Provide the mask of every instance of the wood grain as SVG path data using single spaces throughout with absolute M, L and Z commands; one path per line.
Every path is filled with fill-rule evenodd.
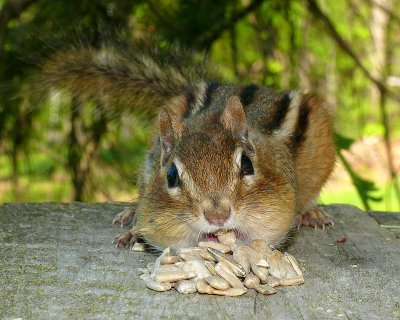
M 3 204 L 0 208 L 0 319 L 14 318 L 35 319 L 51 318 L 74 319 L 78 318 L 139 319 L 304 319 L 400 319 L 400 241 L 394 234 L 382 227 L 370 216 L 354 207 L 343 205 L 327 206 L 326 210 L 334 217 L 335 225 L 323 231 L 305 227 L 292 235 L 286 250 L 296 257 L 304 269 L 305 284 L 298 287 L 278 288 L 278 293 L 272 296 L 257 295 L 253 290 L 238 298 L 210 296 L 197 294 L 181 295 L 174 291 L 159 293 L 146 289 L 137 274 L 137 269 L 156 259 L 152 254 L 117 249 L 111 244 L 112 240 L 121 230 L 111 225 L 112 217 L 127 204 L 44 203 L 40 204 Z M 347 241 L 339 244 L 335 241 L 345 236 Z

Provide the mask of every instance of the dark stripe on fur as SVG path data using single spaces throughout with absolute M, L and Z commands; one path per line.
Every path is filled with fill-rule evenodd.
M 195 89 L 188 89 L 186 92 L 186 98 L 187 102 L 185 112 L 183 116 L 185 118 L 187 118 L 191 116 L 193 107 L 194 107 L 196 100 L 196 96 L 194 90 Z
M 205 92 L 205 98 L 203 104 L 203 105 L 201 108 L 201 110 L 206 109 L 211 103 L 213 94 L 219 86 L 219 84 L 215 82 L 212 82 L 208 84 L 208 85 Z
M 309 122 L 310 107 L 308 103 L 308 101 L 302 101 L 302 103 L 299 110 L 299 113 L 295 130 L 293 135 L 292 142 L 292 146 L 294 153 L 299 149 L 306 138 L 306 132 L 308 128 Z
M 284 121 L 286 115 L 288 111 L 291 100 L 289 95 L 288 93 L 284 93 L 283 95 L 278 101 L 275 105 L 275 112 L 272 116 L 271 124 L 269 128 L 270 131 L 274 131 L 279 129 Z
M 243 106 L 244 107 L 248 106 L 253 101 L 255 94 L 258 89 L 258 86 L 254 84 L 250 84 L 250 85 L 245 86 L 241 91 L 239 95 L 240 100 Z

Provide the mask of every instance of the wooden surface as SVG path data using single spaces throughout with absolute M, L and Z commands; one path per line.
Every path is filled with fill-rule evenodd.
M 379 212 L 369 211 L 368 214 L 377 220 L 378 224 L 382 227 L 385 228 L 394 233 L 397 238 L 400 239 L 400 212 Z
M 251 291 L 242 297 L 232 298 L 198 295 L 179 295 L 174 290 L 164 293 L 157 293 L 145 288 L 137 274 L 137 269 L 156 259 L 152 255 L 116 249 L 110 242 L 121 230 L 111 224 L 112 217 L 124 207 L 116 204 L 91 204 L 77 203 L 69 204 L 7 204 L 0 206 L 0 318 L 5 319 L 79 319 L 159 319 L 395 319 L 400 319 L 400 240 L 390 231 L 379 226 L 375 219 L 353 207 L 342 205 L 328 206 L 327 211 L 335 218 L 335 225 L 325 231 L 303 228 L 292 237 L 291 242 L 286 249 L 298 259 L 305 270 L 305 284 L 298 287 L 279 288 L 278 293 L 272 296 L 264 296 Z M 343 243 L 337 243 L 336 240 L 344 236 L 348 239 Z

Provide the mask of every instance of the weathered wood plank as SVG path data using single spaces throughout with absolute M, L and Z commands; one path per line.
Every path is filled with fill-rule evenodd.
M 287 250 L 297 258 L 305 269 L 305 284 L 299 287 L 280 288 L 278 293 L 272 296 L 262 296 L 252 292 L 238 298 L 195 295 L 182 296 L 173 291 L 162 293 L 153 292 L 143 287 L 136 270 L 154 259 L 153 255 L 115 249 L 111 244 L 113 237 L 120 232 L 119 228 L 111 226 L 110 222 L 115 213 L 121 210 L 122 205 L 114 204 L 7 204 L 0 207 L 0 318 L 115 318 L 129 318 L 152 319 L 156 318 L 215 319 L 347 319 L 400 319 L 400 241 L 394 234 L 379 226 L 376 221 L 356 208 L 348 206 L 330 206 L 326 208 L 335 219 L 335 225 L 325 231 L 303 228 L 293 236 Z M 345 243 L 339 243 L 335 241 L 344 236 L 348 237 Z
M 380 226 L 389 230 L 394 233 L 398 240 L 399 238 L 400 240 L 400 212 L 379 212 L 369 211 L 367 212 L 371 217 L 375 218 Z

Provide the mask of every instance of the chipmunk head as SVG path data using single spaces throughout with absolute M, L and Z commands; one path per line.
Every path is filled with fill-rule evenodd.
M 158 247 L 169 246 L 173 247 L 192 246 L 202 240 L 216 240 L 215 233 L 221 229 L 235 230 L 238 239 L 246 240 L 261 238 L 273 244 L 281 241 L 293 223 L 295 201 L 293 181 L 295 180 L 289 154 L 272 139 L 268 141 L 255 130 L 250 130 L 243 107 L 238 97 L 234 96 L 228 99 L 224 105 L 217 108 L 218 112 L 194 115 L 188 119 L 183 119 L 184 101 L 177 100 L 170 106 L 162 109 L 160 113 L 160 166 L 149 179 L 147 190 L 140 204 L 137 223 L 139 231 L 150 243 Z

